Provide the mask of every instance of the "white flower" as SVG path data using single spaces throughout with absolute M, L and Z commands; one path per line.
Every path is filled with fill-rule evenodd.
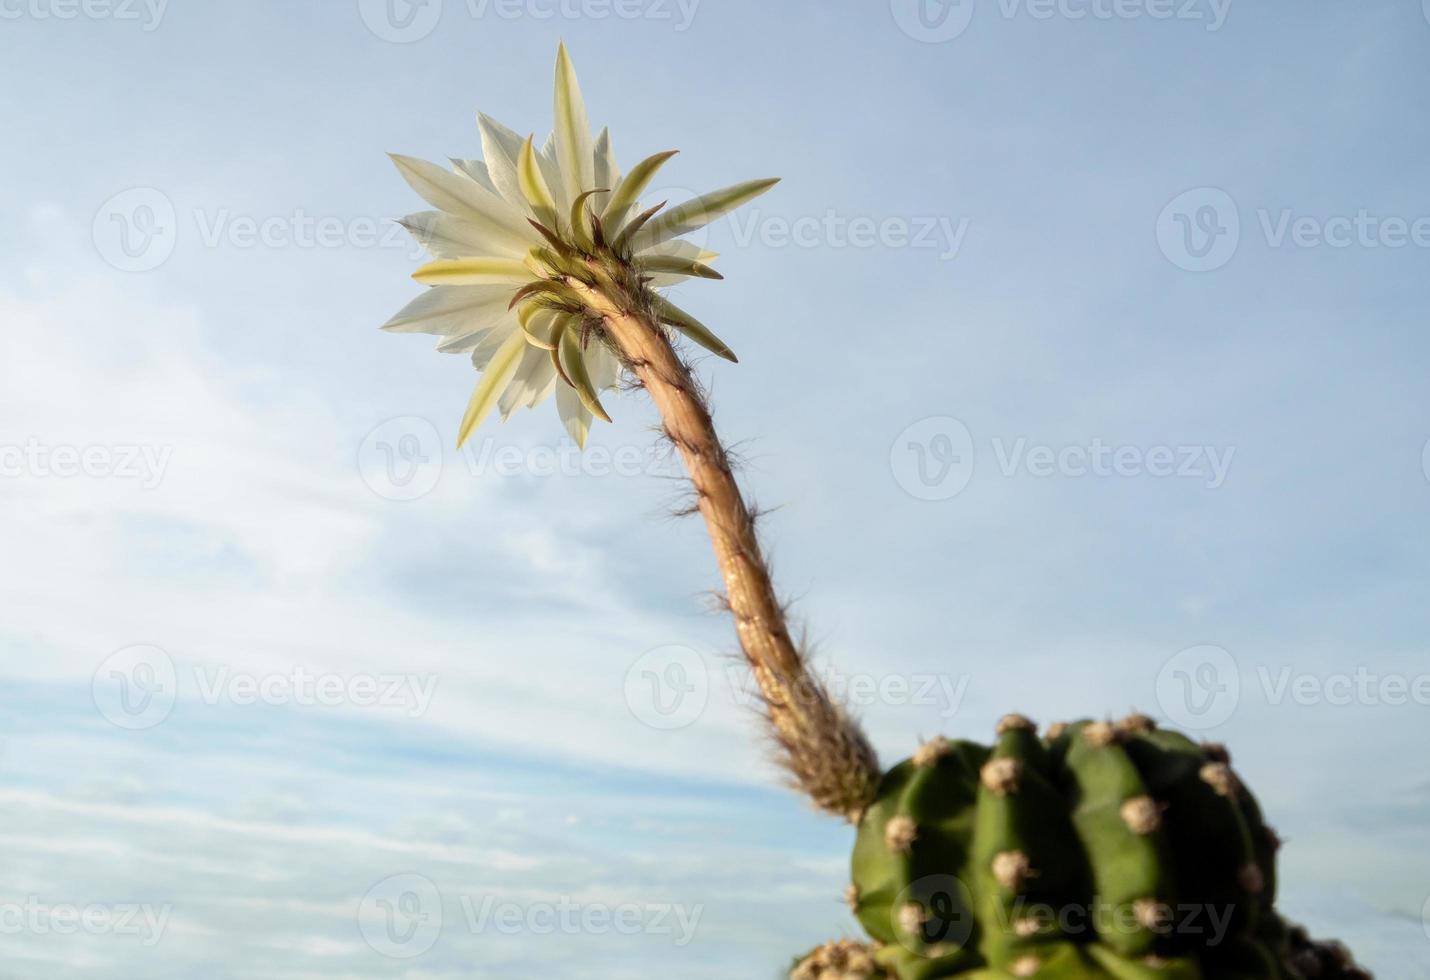
M 593 140 L 573 67 L 563 44 L 556 65 L 555 130 L 542 149 L 486 116 L 479 116 L 483 160 L 455 160 L 453 172 L 417 158 L 392 156 L 404 178 L 435 210 L 413 214 L 401 222 L 435 258 L 413 277 L 430 288 L 389 321 L 384 330 L 438 334 L 440 352 L 469 353 L 481 376 L 459 430 L 459 446 L 495 407 L 505 420 L 517 407 L 533 407 L 554 393 L 567 432 L 583 446 L 594 416 L 609 421 L 598 394 L 618 384 L 622 366 L 586 300 L 592 290 L 620 287 L 623 296 L 637 295 L 657 319 L 715 353 L 734 361 L 732 352 L 707 329 L 653 290 L 693 277 L 722 278 L 708 265 L 715 255 L 679 238 L 767 191 L 777 180 L 751 181 L 705 195 L 660 214 L 660 206 L 643 210 L 638 199 L 673 151 L 650 156 L 622 177 L 606 130 Z

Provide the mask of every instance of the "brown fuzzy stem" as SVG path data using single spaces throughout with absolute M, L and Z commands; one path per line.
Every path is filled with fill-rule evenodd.
M 740 644 L 763 695 L 769 721 L 784 764 L 796 782 L 822 809 L 854 819 L 873 799 L 881 773 L 875 753 L 857 723 L 849 717 L 810 670 L 806 657 L 792 638 L 759 542 L 751 512 L 741 493 L 699 386 L 650 312 L 618 290 L 591 289 L 586 297 L 590 309 L 602 318 L 604 332 L 650 396 L 662 418 L 665 432 L 677 448 L 689 475 L 723 576 L 728 604 L 735 621 Z

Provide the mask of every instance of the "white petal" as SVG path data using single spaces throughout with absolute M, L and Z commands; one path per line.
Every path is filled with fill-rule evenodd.
M 435 334 L 441 336 L 454 336 L 483 328 L 502 319 L 511 295 L 510 286 L 479 286 L 475 287 L 437 286 L 424 291 L 384 325 L 382 329 L 394 332 Z
M 492 183 L 502 198 L 515 207 L 524 207 L 524 200 L 520 191 L 517 176 L 517 163 L 523 139 L 513 131 L 484 114 L 479 114 L 478 123 L 486 166 Z
M 594 188 L 594 166 L 593 145 L 586 109 L 573 66 L 563 42 L 559 47 L 555 77 L 555 120 L 556 154 L 566 195 L 561 204 L 563 210 L 568 210 L 575 199 L 581 193 Z
M 451 162 L 455 170 L 471 178 L 488 190 L 494 193 L 499 193 L 492 181 L 487 167 L 484 161 L 476 160 L 452 158 Z
M 591 210 L 598 215 L 602 215 L 613 190 L 618 186 L 621 178 L 620 170 L 615 157 L 608 129 L 603 129 L 597 138 L 594 153 L 594 165 L 593 188 L 606 188 L 608 192 L 594 195 L 591 200 Z
M 554 132 L 549 135 L 538 157 L 544 177 L 551 188 L 560 211 L 567 212 L 574 195 L 567 194 L 556 155 L 556 137 Z
M 452 173 L 434 164 L 417 158 L 393 155 L 394 162 L 411 187 L 427 201 L 438 209 L 475 222 L 488 229 L 490 233 L 508 239 L 508 247 L 520 248 L 535 239 L 535 233 L 526 222 L 523 214 L 500 197 L 465 175 Z
M 514 315 L 494 325 L 472 352 L 472 361 L 477 370 L 486 370 L 493 357 L 500 348 L 511 339 L 513 333 L 520 333 Z M 523 335 L 522 344 L 526 343 Z
M 438 258 L 455 258 L 477 255 L 495 255 L 520 258 L 526 254 L 527 247 L 517 248 L 510 245 L 510 237 L 503 234 L 494 234 L 486 226 L 439 211 L 426 211 L 410 215 L 398 222 L 425 248 Z
M 555 370 L 548 352 L 529 345 L 515 376 L 501 397 L 499 408 L 503 420 L 507 419 L 514 410 L 521 407 L 531 407 L 539 395 L 550 386 L 555 377 Z
M 568 433 L 578 446 L 583 448 L 593 420 L 593 416 L 582 403 L 579 397 L 571 386 L 561 382 L 556 386 L 556 399 L 558 412 Z
M 444 341 L 437 346 L 438 352 L 453 354 L 474 352 L 486 340 L 491 339 L 492 331 L 497 325 L 493 323 L 473 332 L 461 334 Z
M 531 399 L 528 407 L 533 408 L 552 397 L 560 381 L 555 368 L 548 355 L 546 362 L 549 375 L 544 386 L 538 389 Z
M 587 357 L 591 379 L 598 390 L 608 390 L 617 386 L 621 373 L 621 366 L 619 360 L 604 343 L 593 343 L 587 350 Z

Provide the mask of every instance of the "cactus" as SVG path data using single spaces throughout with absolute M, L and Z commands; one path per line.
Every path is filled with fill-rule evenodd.
M 1258 806 L 1236 777 L 1224 747 L 1195 743 L 1137 714 L 1117 723 L 1087 722 L 1054 726 L 1041 738 L 1028 718 L 1005 716 L 993 747 L 936 738 L 884 776 L 876 798 L 859 819 L 848 902 L 877 945 L 872 958 L 899 980 L 1038 978 L 1049 980 L 1294 980 L 1363 976 L 1333 947 L 1317 947 L 1284 923 L 1274 909 L 1276 836 L 1263 821 Z
M 700 382 L 681 352 L 682 338 L 734 362 L 731 349 L 659 291 L 680 280 L 721 278 L 708 264 L 714 255 L 679 238 L 771 189 L 774 179 L 747 181 L 691 200 L 656 218 L 664 204 L 642 210 L 637 201 L 672 152 L 656 153 L 621 177 L 607 132 L 593 139 L 574 69 L 563 45 L 556 63 L 555 132 L 547 150 L 482 116 L 483 160 L 456 160 L 456 173 L 407 157 L 393 158 L 406 179 L 434 208 L 403 223 L 435 256 L 415 277 L 434 288 L 387 323 L 387 330 L 437 333 L 444 353 L 469 353 L 481 375 L 459 430 L 459 444 L 489 413 L 533 405 L 553 393 L 567 431 L 582 444 L 593 418 L 609 419 L 598 395 L 624 381 L 648 394 L 685 468 L 715 551 L 740 647 L 758 685 L 769 734 L 790 781 L 820 809 L 858 824 L 850 902 L 876 945 L 841 942 L 819 948 L 795 967 L 796 980 L 984 980 L 1036 976 L 1056 980 L 1254 980 L 1333 980 L 1363 977 L 1340 946 L 1316 944 L 1283 923 L 1274 910 L 1276 841 L 1219 749 L 1206 749 L 1135 716 L 1118 724 L 1081 722 L 1039 738 L 1026 718 L 1005 718 L 993 749 L 938 738 L 886 775 L 863 729 L 816 675 L 775 587 L 756 526 L 757 511 L 745 500 Z M 1189 908 L 1208 918 L 1195 933 L 1176 917 Z

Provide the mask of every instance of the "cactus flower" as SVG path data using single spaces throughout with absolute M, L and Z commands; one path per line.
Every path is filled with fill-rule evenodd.
M 733 361 L 732 351 L 699 321 L 664 298 L 657 290 L 691 278 L 721 279 L 710 264 L 716 255 L 680 238 L 767 191 L 777 179 L 748 181 L 698 197 L 674 208 L 643 207 L 640 198 L 674 151 L 656 153 L 622 175 L 607 130 L 593 138 L 574 69 L 564 45 L 559 48 L 555 77 L 555 129 L 542 148 L 485 115 L 478 116 L 483 159 L 454 161 L 452 170 L 410 156 L 392 156 L 404 179 L 435 209 L 410 215 L 401 222 L 434 258 L 413 276 L 429 289 L 391 319 L 384 330 L 437 334 L 441 352 L 469 354 L 480 376 L 459 430 L 458 446 L 495 408 L 505 420 L 517 407 L 533 407 L 555 394 L 558 411 L 572 439 L 584 446 L 593 417 L 610 421 L 599 394 L 618 384 L 623 358 L 608 340 L 591 291 L 612 295 L 615 286 L 652 308 L 657 320 L 708 350 Z

